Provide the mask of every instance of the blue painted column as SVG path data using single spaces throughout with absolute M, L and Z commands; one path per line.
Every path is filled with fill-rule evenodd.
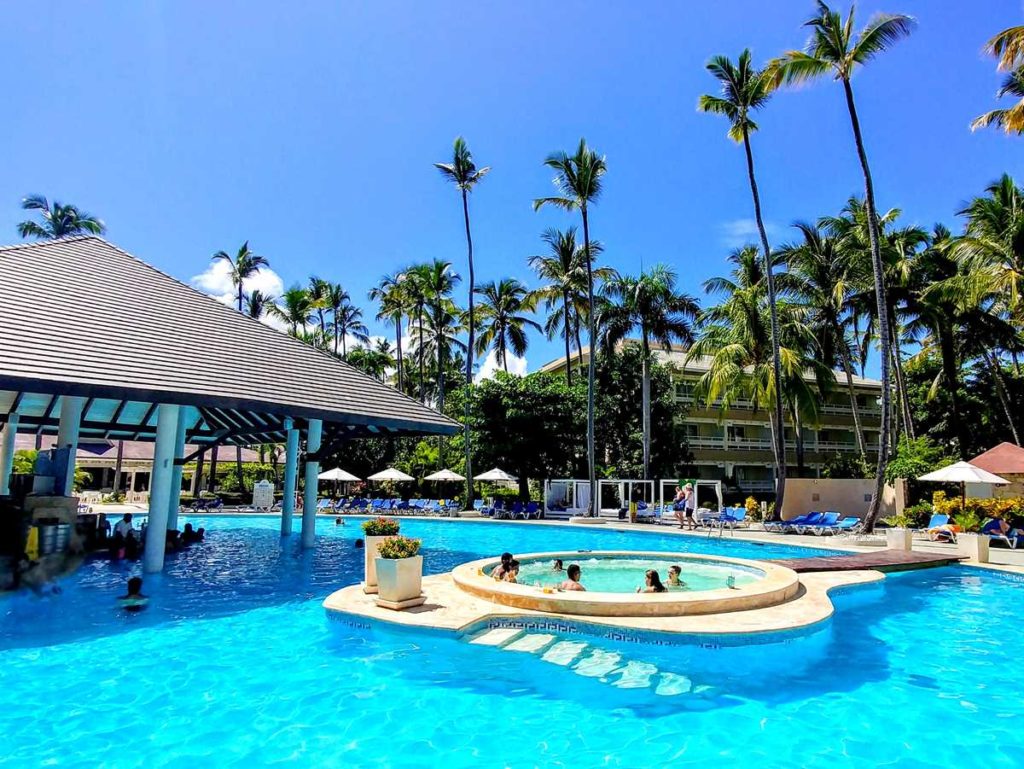
M 318 493 L 319 460 L 310 461 L 308 457 L 319 451 L 321 445 L 322 429 L 322 421 L 317 419 L 310 419 L 308 422 L 306 451 L 308 456 L 305 464 L 305 480 L 303 502 L 302 527 L 302 548 L 311 548 L 315 546 L 316 509 Z
M 15 440 L 19 422 L 19 415 L 15 413 L 9 417 L 0 439 L 0 496 L 10 494 L 10 479 L 13 467 L 13 462 L 15 451 Z
M 143 555 L 143 568 L 145 572 L 160 572 L 164 564 L 165 547 L 174 453 L 180 406 L 160 403 L 157 413 L 157 424 L 153 463 L 150 486 L 149 515 L 147 526 L 145 548 Z
M 59 448 L 66 448 L 70 449 L 69 465 L 67 471 L 63 488 L 54 489 L 54 493 L 59 495 L 68 496 L 72 495 L 81 420 L 86 398 L 75 396 L 62 396 L 61 400 L 58 433 L 56 445 Z
M 281 526 L 280 525 L 281 536 L 289 536 L 292 532 L 292 527 L 295 503 L 299 446 L 299 431 L 295 429 L 292 418 L 286 418 L 285 425 L 287 432 Z
M 186 406 L 180 406 L 177 421 L 168 507 L 167 530 L 178 530 L 178 521 L 182 480 L 184 467 L 177 462 L 182 459 L 184 455 L 185 435 L 187 424 L 193 414 L 192 407 Z

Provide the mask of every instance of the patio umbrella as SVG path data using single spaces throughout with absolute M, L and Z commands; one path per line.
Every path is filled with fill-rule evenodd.
M 367 480 L 372 481 L 411 481 L 415 480 L 413 477 L 392 467 L 379 472 L 372 475 L 368 476 Z
M 431 481 L 464 481 L 465 477 L 458 474 L 448 469 L 443 469 L 425 477 L 424 480 Z
M 918 481 L 960 483 L 962 495 L 962 509 L 966 507 L 966 483 L 979 483 L 995 485 L 1007 485 L 1009 481 L 964 461 L 960 461 L 918 477 Z
M 324 480 L 346 482 L 353 482 L 361 480 L 361 479 L 346 471 L 340 468 L 333 468 L 317 475 L 319 480 Z
M 498 468 L 493 469 L 479 475 L 474 476 L 474 480 L 480 481 L 503 482 L 513 483 L 517 482 L 517 478 Z

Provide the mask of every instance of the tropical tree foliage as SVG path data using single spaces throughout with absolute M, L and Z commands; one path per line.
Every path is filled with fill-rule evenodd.
M 101 220 L 69 204 L 62 204 L 56 201 L 50 203 L 45 196 L 31 195 L 24 198 L 21 203 L 22 210 L 38 212 L 40 221 L 28 220 L 21 222 L 18 226 L 19 235 L 23 238 L 52 239 L 84 234 L 102 235 L 105 231 L 105 225 Z

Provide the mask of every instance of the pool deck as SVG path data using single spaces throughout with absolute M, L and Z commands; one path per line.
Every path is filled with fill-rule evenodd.
M 884 573 L 954 565 L 965 559 L 955 553 L 945 554 L 936 554 L 885 549 L 885 550 L 846 554 L 842 555 L 787 559 L 770 559 L 766 562 L 786 567 L 800 574 L 819 572 L 838 572 L 871 569 Z
M 800 576 L 801 587 L 794 598 L 772 606 L 744 611 L 672 617 L 625 617 L 577 616 L 527 610 L 493 603 L 467 593 L 456 585 L 450 573 L 423 577 L 422 591 L 427 600 L 423 605 L 402 611 L 394 611 L 377 606 L 373 595 L 364 593 L 361 585 L 348 586 L 329 595 L 322 605 L 338 620 L 359 626 L 371 626 L 376 623 L 411 628 L 425 628 L 449 632 L 459 635 L 475 630 L 487 621 L 505 619 L 556 619 L 571 623 L 582 623 L 654 632 L 694 636 L 771 633 L 803 629 L 827 620 L 835 610 L 827 593 L 838 588 L 866 585 L 882 581 L 885 575 L 873 570 L 852 571 L 812 573 Z

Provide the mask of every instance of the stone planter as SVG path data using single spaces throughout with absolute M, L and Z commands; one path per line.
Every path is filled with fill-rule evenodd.
M 376 562 L 376 570 L 378 581 L 378 592 L 377 605 L 386 608 L 399 610 L 423 604 L 426 599 L 422 592 L 422 573 L 423 557 L 418 555 L 410 558 L 398 559 L 388 559 L 377 557 Z
M 913 534 L 912 530 L 904 528 L 888 528 L 886 532 L 887 545 L 889 549 L 905 551 L 912 551 L 912 538 Z
M 989 563 L 989 554 L 990 536 L 981 534 L 964 532 L 957 535 L 957 541 L 960 552 L 970 560 L 980 563 Z
M 363 588 L 365 593 L 373 594 L 378 592 L 378 581 L 376 569 L 376 561 L 379 557 L 378 547 L 388 536 L 366 536 L 364 540 L 364 583 Z

